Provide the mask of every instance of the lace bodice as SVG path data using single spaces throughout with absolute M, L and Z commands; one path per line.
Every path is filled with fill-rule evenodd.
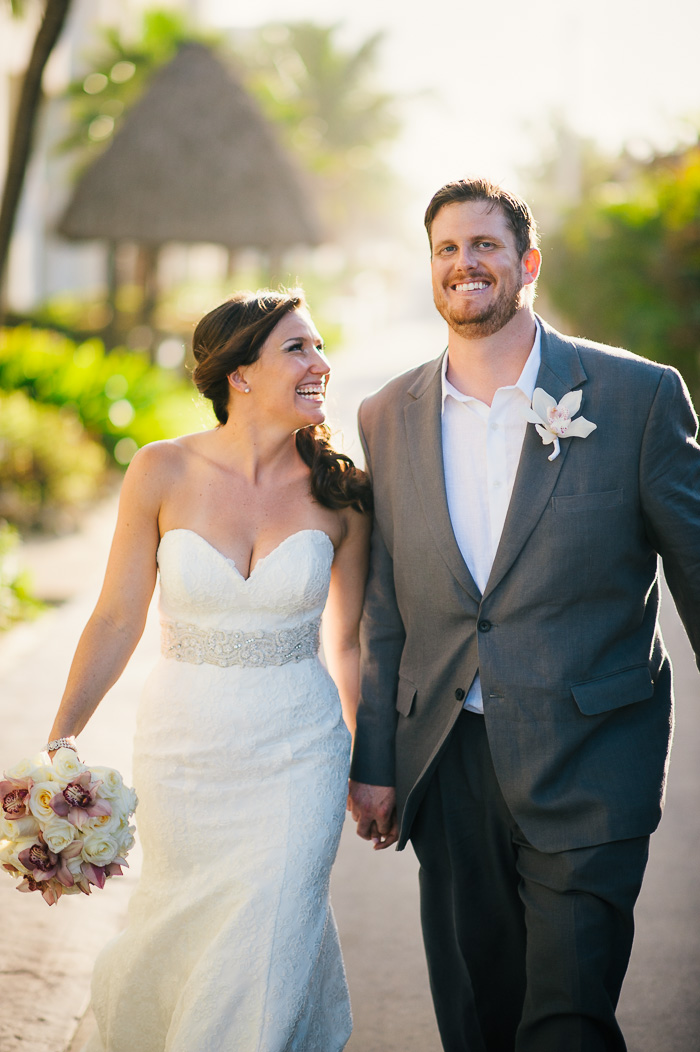
M 248 578 L 243 577 L 232 559 L 226 557 L 196 532 L 186 529 L 174 529 L 163 534 L 158 551 L 158 563 L 160 571 L 160 614 L 164 621 L 197 625 L 205 629 L 251 632 L 261 628 L 269 631 L 291 629 L 320 617 L 327 597 L 334 551 L 332 542 L 325 532 L 313 529 L 302 530 L 292 534 L 283 541 L 266 557 L 259 559 Z

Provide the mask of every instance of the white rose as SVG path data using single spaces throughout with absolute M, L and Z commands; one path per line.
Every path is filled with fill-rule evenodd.
M 105 798 L 111 798 L 117 795 L 123 784 L 123 780 L 121 775 L 117 770 L 102 766 L 90 766 L 93 780 L 102 782 L 97 791 L 97 796 Z
M 19 862 L 19 854 L 26 849 L 32 847 L 36 842 L 36 838 L 32 836 L 28 837 L 23 837 L 11 842 L 0 843 L 0 865 L 8 864 L 23 874 L 28 874 L 29 872 L 24 865 Z
M 31 759 L 24 759 L 5 772 L 7 778 L 23 779 L 28 777 L 37 782 L 49 781 L 52 777 L 52 767 L 47 753 L 41 753 Z
M 33 815 L 42 823 L 56 817 L 54 812 L 50 806 L 50 800 L 60 791 L 60 787 L 58 783 L 54 781 L 36 782 L 30 791 L 29 804 L 29 808 Z
M 20 837 L 27 837 L 36 836 L 40 829 L 38 821 L 31 815 L 26 815 L 11 821 L 0 817 L 0 840 L 13 840 Z
M 99 832 L 92 832 L 83 839 L 82 856 L 83 860 L 98 866 L 105 866 L 112 862 L 119 852 L 117 842 L 113 836 Z
M 113 834 L 119 827 L 122 821 L 118 808 L 113 806 L 112 814 L 100 816 L 96 816 L 88 819 L 81 828 L 84 835 L 95 833 L 106 834 Z M 113 800 L 109 802 L 113 805 Z
M 43 830 L 44 839 L 49 849 L 58 855 L 61 852 L 75 839 L 76 829 L 70 822 L 54 814 L 54 817 L 48 820 L 45 824 Z
M 118 853 L 122 858 L 132 849 L 135 843 L 134 832 L 135 834 L 135 826 L 131 825 L 124 821 L 113 835 L 118 847 Z
M 123 785 L 113 800 L 120 815 L 125 818 L 134 813 L 138 803 L 138 800 L 134 789 Z
M 87 768 L 78 758 L 77 754 L 72 749 L 66 748 L 60 748 L 55 754 L 53 758 L 53 770 L 55 779 L 64 783 L 64 786 L 78 778 Z

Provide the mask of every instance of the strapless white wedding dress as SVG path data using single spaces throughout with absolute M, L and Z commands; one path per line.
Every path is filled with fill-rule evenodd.
M 325 532 L 306 529 L 287 538 L 244 579 L 234 564 L 195 532 L 180 528 L 164 534 L 158 552 L 164 654 L 146 683 L 137 721 L 133 780 L 140 800 L 135 819 L 145 855 L 141 878 L 130 903 L 128 928 L 99 955 L 93 978 L 92 1003 L 100 1032 L 87 1047 L 92 1052 L 341 1052 L 350 1036 L 351 1018 L 343 963 L 329 897 L 329 881 L 344 818 L 350 745 L 335 686 L 318 658 L 318 624 L 328 591 L 334 547 Z

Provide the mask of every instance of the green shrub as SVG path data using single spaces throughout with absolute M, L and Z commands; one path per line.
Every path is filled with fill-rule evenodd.
M 19 540 L 18 531 L 8 523 L 0 521 L 0 633 L 15 623 L 35 616 L 44 609 L 44 604 L 33 597 L 31 593 L 29 575 L 20 567 L 17 555 Z
M 37 405 L 22 391 L 7 393 L 0 391 L 0 516 L 23 529 L 41 528 L 55 530 L 72 526 L 81 509 L 99 494 L 105 482 L 108 459 L 103 447 L 87 435 L 74 411 L 66 407 Z
M 190 384 L 179 375 L 151 364 L 146 353 L 118 350 L 107 354 L 101 341 L 93 339 L 78 344 L 54 332 L 20 326 L 0 331 L 0 390 L 22 390 L 36 402 L 72 409 L 86 429 L 122 464 L 128 463 L 136 449 L 148 442 L 200 429 L 205 421 Z

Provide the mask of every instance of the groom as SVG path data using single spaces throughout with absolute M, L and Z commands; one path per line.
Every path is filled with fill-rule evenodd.
M 678 373 L 620 350 L 561 335 L 533 313 L 532 301 L 541 261 L 534 220 L 525 201 L 481 179 L 448 183 L 433 198 L 426 213 L 435 304 L 449 326 L 447 354 L 391 381 L 362 404 L 359 425 L 376 498 L 373 552 L 363 625 L 364 670 L 351 784 L 352 807 L 360 835 L 381 848 L 411 839 L 420 864 L 421 915 L 433 997 L 445 1052 L 621 1052 L 626 1048 L 614 1012 L 633 943 L 633 911 L 647 860 L 649 837 L 660 818 L 672 723 L 671 668 L 657 627 L 659 557 L 695 652 L 700 655 L 700 448 L 695 441 L 697 421 Z

